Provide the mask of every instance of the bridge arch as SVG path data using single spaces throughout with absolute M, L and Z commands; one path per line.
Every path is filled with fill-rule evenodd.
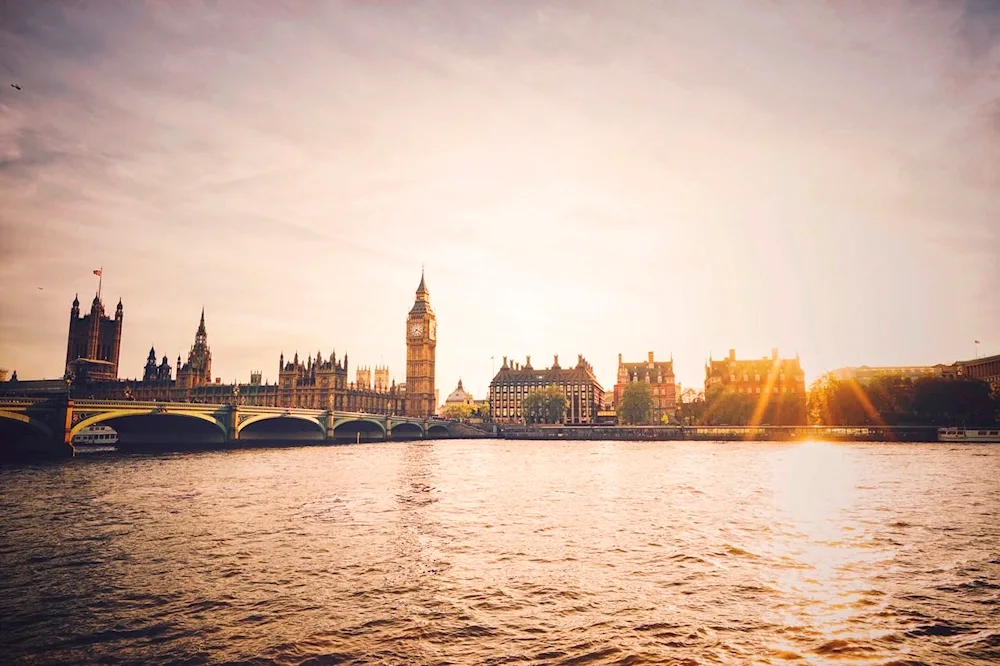
M 42 421 L 31 417 L 29 415 L 15 412 L 0 411 L 0 419 L 5 419 L 22 423 L 32 428 L 42 435 L 51 438 L 54 434 L 50 427 Z
M 427 436 L 431 438 L 447 438 L 451 436 L 451 433 L 447 426 L 442 424 L 434 424 L 429 427 L 427 431 Z
M 238 440 L 248 440 L 321 441 L 326 438 L 326 425 L 316 418 L 308 416 L 292 414 L 260 414 L 247 419 L 237 426 Z
M 408 439 L 421 439 L 425 436 L 423 429 L 419 423 L 407 422 L 406 421 L 393 424 L 390 431 L 393 439 L 403 440 Z
M 70 433 L 71 437 L 86 427 L 100 423 L 108 423 L 118 434 L 117 446 L 118 450 L 147 448 L 158 449 L 167 446 L 172 448 L 182 444 L 184 448 L 197 448 L 222 445 L 227 441 L 227 428 L 210 414 L 190 411 L 153 409 L 118 409 L 89 416 L 73 426 Z
M 383 441 L 386 437 L 386 432 L 384 424 L 373 419 L 357 418 L 348 418 L 337 421 L 333 429 L 333 439 L 341 441 Z
M 70 434 L 71 438 L 81 430 L 89 426 L 109 420 L 131 417 L 150 417 L 155 418 L 182 417 L 196 419 L 212 424 L 218 428 L 222 435 L 226 435 L 226 427 L 208 414 L 196 412 L 156 410 L 116 410 L 98 414 L 84 419 L 72 427 Z

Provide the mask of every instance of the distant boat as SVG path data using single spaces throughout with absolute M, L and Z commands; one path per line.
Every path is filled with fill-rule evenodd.
M 945 442 L 986 443 L 1000 443 L 1000 429 L 977 429 L 955 428 L 940 428 L 938 431 L 938 441 Z
M 73 446 L 113 446 L 117 444 L 118 439 L 117 432 L 111 427 L 104 425 L 93 425 L 83 429 L 73 437 L 72 442 Z

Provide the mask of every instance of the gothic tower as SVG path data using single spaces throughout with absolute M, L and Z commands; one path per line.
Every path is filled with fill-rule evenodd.
M 95 380 L 117 380 L 123 321 L 123 306 L 120 299 L 113 319 L 105 315 L 104 304 L 96 294 L 89 314 L 81 316 L 79 298 L 75 297 L 71 308 L 67 348 L 65 377 Z
M 436 338 L 436 317 L 430 305 L 428 292 L 422 271 L 421 280 L 416 292 L 415 302 L 408 315 L 406 325 L 407 360 L 406 365 L 406 412 L 408 416 L 424 417 L 433 415 L 436 411 L 435 398 L 435 360 Z
M 182 388 L 191 388 L 212 383 L 211 372 L 211 352 L 207 342 L 207 335 L 203 307 L 199 326 L 196 332 L 194 345 L 190 349 L 187 363 L 181 366 L 178 358 L 177 385 Z

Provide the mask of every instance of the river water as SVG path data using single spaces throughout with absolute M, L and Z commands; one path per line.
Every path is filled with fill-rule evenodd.
M 84 455 L 64 463 L 0 468 L 0 652 L 5 663 L 501 664 L 967 664 L 1000 662 L 1000 445 L 793 444 L 665 442 L 511 442 L 486 440 L 380 444 L 138 456 Z

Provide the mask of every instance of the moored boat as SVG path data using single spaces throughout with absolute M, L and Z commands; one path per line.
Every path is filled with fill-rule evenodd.
M 112 428 L 105 425 L 98 424 L 84 428 L 72 438 L 72 444 L 75 446 L 113 446 L 117 444 L 118 437 L 116 431 Z
M 1000 428 L 984 429 L 978 429 L 956 428 L 940 428 L 938 432 L 938 440 L 942 442 L 988 443 L 1000 443 Z

